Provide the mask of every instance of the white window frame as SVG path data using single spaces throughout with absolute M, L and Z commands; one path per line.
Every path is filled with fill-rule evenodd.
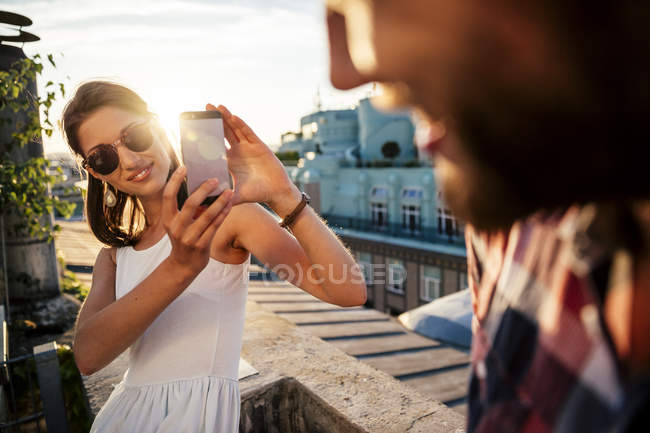
M 421 230 L 422 224 L 421 210 L 421 206 L 412 204 L 402 204 L 402 229 L 407 232 L 413 234 L 419 234 Z M 412 229 L 410 226 L 410 217 L 412 214 L 416 220 L 415 228 Z M 409 207 L 413 207 L 416 209 L 409 209 Z
M 402 190 L 401 195 L 402 199 L 417 200 L 422 200 L 423 196 L 423 189 L 418 187 L 403 187 Z M 409 192 L 415 192 L 414 197 L 409 197 Z
M 387 258 L 386 261 L 386 285 L 385 283 L 386 290 L 392 293 L 400 295 L 405 295 L 406 281 L 406 267 L 404 261 L 399 259 L 391 258 Z M 394 269 L 395 269 L 392 265 L 400 265 L 404 270 L 404 280 L 399 284 L 393 284 L 392 281 L 394 281 Z
M 387 229 L 389 224 L 388 217 L 389 219 L 388 208 L 386 203 L 378 202 L 370 202 L 371 212 L 371 219 L 373 227 L 381 229 Z M 378 223 L 379 219 L 378 214 L 383 214 L 383 224 Z
M 447 230 L 447 226 L 450 225 L 451 236 L 456 237 L 460 236 L 459 225 L 458 221 L 448 208 L 438 207 L 438 230 L 439 234 L 444 236 L 448 236 Z
M 444 206 L 442 199 L 441 193 L 439 191 L 438 196 L 438 204 L 437 208 L 438 226 L 438 234 L 442 236 L 450 236 L 447 232 L 447 226 L 450 225 L 451 238 L 455 238 L 461 236 L 460 229 L 460 224 L 456 217 L 452 213 L 450 209 Z
M 426 302 L 430 302 L 437 299 L 441 296 L 442 288 L 442 269 L 437 266 L 425 265 L 421 265 L 420 277 L 420 299 Z M 437 278 L 425 275 L 425 267 L 428 266 L 438 269 L 440 274 L 440 278 Z M 432 283 L 434 287 L 434 297 L 430 297 L 428 291 L 428 283 Z

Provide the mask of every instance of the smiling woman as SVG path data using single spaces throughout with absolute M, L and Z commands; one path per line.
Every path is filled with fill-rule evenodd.
M 186 169 L 180 164 L 159 122 L 136 93 L 118 84 L 98 81 L 82 84 L 64 111 L 63 125 L 69 146 L 82 161 L 89 177 L 86 208 L 91 228 L 100 240 L 113 247 L 101 250 L 94 265 L 92 287 L 80 311 L 75 332 L 74 352 L 78 368 L 85 376 L 101 369 L 129 347 L 129 372 L 115 389 L 93 423 L 92 432 L 209 431 L 219 433 L 237 432 L 240 402 L 237 375 L 251 253 L 271 268 L 282 266 L 290 282 L 324 301 L 343 306 L 363 305 L 367 292 L 360 269 L 344 246 L 309 206 L 307 195 L 301 194 L 290 180 L 282 164 L 246 123 L 223 107 L 206 106 L 208 110 L 218 110 L 224 122 L 224 133 L 230 144 L 225 156 L 237 190 L 225 189 L 213 203 L 198 213 L 201 202 L 218 187 L 217 179 L 208 179 L 188 197 L 184 191 Z M 257 202 L 264 202 L 278 215 L 285 217 L 283 226 Z M 114 205 L 107 197 L 115 196 Z

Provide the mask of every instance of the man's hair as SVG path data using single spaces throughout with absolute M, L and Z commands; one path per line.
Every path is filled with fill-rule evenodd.
M 543 17 L 547 32 L 553 36 L 554 49 L 562 51 L 562 57 L 570 59 L 570 77 L 566 80 L 575 84 L 573 89 L 553 89 L 552 85 L 535 89 L 510 83 L 485 81 L 479 84 L 481 97 L 473 99 L 470 93 L 458 106 L 458 128 L 462 141 L 483 165 L 501 176 L 514 195 L 521 198 L 519 213 L 530 213 L 542 208 L 552 208 L 577 203 L 650 199 L 650 185 L 647 155 L 649 114 L 648 107 L 649 96 L 647 59 L 648 29 L 648 7 L 646 2 L 622 1 L 618 2 L 546 2 L 536 6 Z M 489 66 L 488 59 L 482 59 L 478 64 Z

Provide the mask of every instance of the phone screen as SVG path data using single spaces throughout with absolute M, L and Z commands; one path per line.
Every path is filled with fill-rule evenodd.
M 220 186 L 203 202 L 208 205 L 224 190 L 231 187 L 227 163 L 223 123 L 221 115 L 218 111 L 201 111 L 199 112 L 183 112 L 180 117 L 180 125 L 181 145 L 183 160 L 187 168 L 187 175 L 188 193 L 192 193 L 206 180 L 210 178 L 217 178 Z

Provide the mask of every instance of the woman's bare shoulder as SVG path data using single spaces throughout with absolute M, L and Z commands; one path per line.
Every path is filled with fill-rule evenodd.
M 100 249 L 97 255 L 95 263 L 95 267 L 99 266 L 104 267 L 108 265 L 109 266 L 115 267 L 117 261 L 116 257 L 117 249 L 116 247 L 104 247 Z

